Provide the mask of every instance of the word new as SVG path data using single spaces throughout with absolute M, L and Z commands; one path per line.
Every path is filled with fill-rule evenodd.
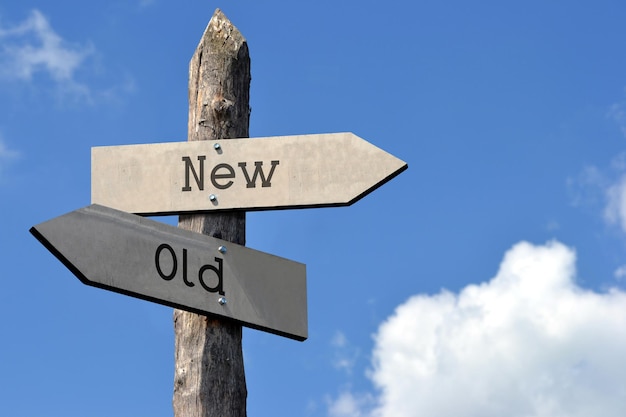
M 240 162 L 236 165 L 241 169 L 246 182 L 246 188 L 256 188 L 257 178 L 261 179 L 261 187 L 271 187 L 271 179 L 279 162 L 278 160 L 273 160 L 267 176 L 263 168 L 263 161 L 258 161 L 254 162 L 254 171 L 251 177 L 247 167 L 247 162 Z M 194 166 L 190 156 L 183 156 L 185 176 L 185 184 L 181 191 L 193 191 L 190 182 L 190 172 L 193 177 L 199 190 L 204 190 L 205 178 L 204 162 L 206 158 L 205 154 L 197 156 L 198 164 L 198 171 Z M 221 163 L 214 166 L 210 173 L 209 178 L 213 186 L 218 189 L 223 190 L 232 186 L 236 177 L 236 170 L 230 165 L 225 163 Z
M 213 293 L 218 293 L 221 295 L 225 295 L 223 288 L 223 259 L 216 257 L 214 259 L 218 267 L 211 265 L 204 265 L 198 269 L 198 280 L 201 286 L 207 291 Z M 162 279 L 168 281 L 173 280 L 176 276 L 178 268 L 178 260 L 174 249 L 169 245 L 164 243 L 158 246 L 155 253 L 155 265 L 157 272 Z M 193 288 L 196 284 L 188 279 L 187 268 L 187 249 L 183 248 L 182 253 L 182 279 L 186 286 Z M 169 264 L 171 264 L 171 269 L 168 273 L 164 272 L 161 263 L 161 256 L 164 251 L 170 255 L 163 255 L 171 257 Z M 208 271 L 212 271 L 215 275 L 218 283 L 214 286 L 210 286 L 206 281 L 210 280 L 203 275 Z

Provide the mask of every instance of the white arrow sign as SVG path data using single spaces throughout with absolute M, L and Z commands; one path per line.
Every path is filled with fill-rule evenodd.
M 212 141 L 180 142 L 102 147 L 92 147 L 92 202 L 125 211 L 144 215 L 204 212 L 219 210 L 262 210 L 278 208 L 296 208 L 350 205 L 405 170 L 408 164 L 351 133 L 326 134 Z
M 32 227 L 30 232 L 75 275 L 85 284 L 201 314 L 216 315 L 233 319 L 247 326 L 302 341 L 307 338 L 307 306 L 305 265 L 228 242 L 101 206 L 91 205 Z

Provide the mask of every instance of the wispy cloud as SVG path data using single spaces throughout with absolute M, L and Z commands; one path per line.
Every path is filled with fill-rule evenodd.
M 145 8 L 151 6 L 156 3 L 156 0 L 139 0 L 139 4 L 140 8 Z
M 542 246 L 521 242 L 512 247 L 506 254 L 495 277 L 479 285 L 469 285 L 457 293 L 445 291 L 434 295 L 416 295 L 397 308 L 394 314 L 380 326 L 376 335 L 370 376 L 376 388 L 376 394 L 344 391 L 328 404 L 329 416 L 404 417 L 426 415 L 431 417 L 458 416 L 511 417 L 538 416 L 619 417 L 626 407 L 626 367 L 620 366 L 626 343 L 626 293 L 616 289 L 601 294 L 586 290 L 576 284 L 576 255 L 574 250 L 554 240 Z
M 333 363 L 334 368 L 340 370 L 344 371 L 348 374 L 351 374 L 354 367 L 360 355 L 360 350 L 350 344 L 347 338 L 343 332 L 337 331 L 331 341 L 331 345 L 335 348 Z
M 364 417 L 367 415 L 365 410 L 372 405 L 374 399 L 370 394 L 356 395 L 348 391 L 343 391 L 336 399 L 327 401 L 328 405 L 328 413 L 329 417 Z
M 567 185 L 572 205 L 577 207 L 596 206 L 603 203 L 605 190 L 609 185 L 610 180 L 605 173 L 601 171 L 598 167 L 590 165 L 585 167 L 578 175 L 567 179 Z
M 7 146 L 3 138 L 0 135 L 0 183 L 3 179 L 3 173 L 9 163 L 19 157 L 19 152 L 11 149 Z
M 626 101 L 622 100 L 611 105 L 606 113 L 608 118 L 612 119 L 616 123 L 620 129 L 623 135 L 626 137 Z
M 1 66 L 0 75 L 6 79 L 15 79 L 29 82 L 41 75 L 49 77 L 58 87 L 72 94 L 88 95 L 89 91 L 88 87 L 77 80 L 76 73 L 90 56 L 94 55 L 94 47 L 88 44 L 84 45 L 72 44 L 61 37 L 52 27 L 49 21 L 43 13 L 38 10 L 33 10 L 24 21 L 16 25 L 10 26 L 0 25 L 0 62 Z
M 609 118 L 613 119 L 618 125 L 623 135 L 626 136 L 626 103 L 614 103 L 610 108 L 607 114 Z
M 0 161 L 4 161 L 6 160 L 13 159 L 19 155 L 20 154 L 16 151 L 10 150 L 6 145 L 3 140 L 0 136 Z
M 622 152 L 613 158 L 607 168 L 601 168 L 592 165 L 585 167 L 577 177 L 568 179 L 568 187 L 572 197 L 572 203 L 577 206 L 588 206 L 597 207 L 600 203 L 604 220 L 609 224 L 617 226 L 626 234 L 626 152 Z M 626 138 L 626 100 L 611 105 L 607 112 L 607 117 L 614 121 Z
M 622 231 L 626 233 L 626 174 L 624 174 L 614 183 L 609 186 L 606 190 L 606 197 L 607 203 L 604 212 L 604 216 L 608 223 L 618 225 Z
M 614 271 L 614 275 L 617 280 L 620 281 L 626 279 L 626 265 L 621 265 Z
M 622 153 L 613 158 L 608 167 L 602 168 L 595 166 L 586 166 L 576 178 L 569 178 L 567 182 L 573 205 L 581 207 L 590 207 L 595 211 L 600 213 L 607 224 L 619 227 L 622 232 L 626 234 L 626 153 Z

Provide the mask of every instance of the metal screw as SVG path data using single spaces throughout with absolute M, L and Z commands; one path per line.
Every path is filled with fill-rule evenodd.
M 219 150 L 221 147 L 222 146 L 218 143 L 215 143 L 213 146 L 215 150 Z
M 214 194 L 210 194 L 209 196 L 209 200 L 212 201 L 216 201 L 217 199 L 216 195 Z
M 224 246 L 219 246 L 218 249 L 219 252 L 223 254 L 227 252 L 227 248 Z
M 221 297 L 218 299 L 218 303 L 223 306 L 224 305 L 228 302 L 227 301 L 225 297 Z

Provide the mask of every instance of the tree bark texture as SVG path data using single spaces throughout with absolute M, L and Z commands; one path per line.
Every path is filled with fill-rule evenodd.
M 207 317 L 175 309 L 174 314 L 175 346 L 175 368 L 173 405 L 175 417 L 238 417 L 246 415 L 246 388 L 242 348 L 242 327 L 233 322 L 212 317 Z M 209 140 L 249 137 L 249 114 L 250 59 L 246 40 L 218 8 L 213 15 L 191 60 L 189 70 L 189 104 L 188 141 Z M 234 212 L 186 215 L 179 216 L 179 227 L 240 244 L 245 246 L 245 212 Z

